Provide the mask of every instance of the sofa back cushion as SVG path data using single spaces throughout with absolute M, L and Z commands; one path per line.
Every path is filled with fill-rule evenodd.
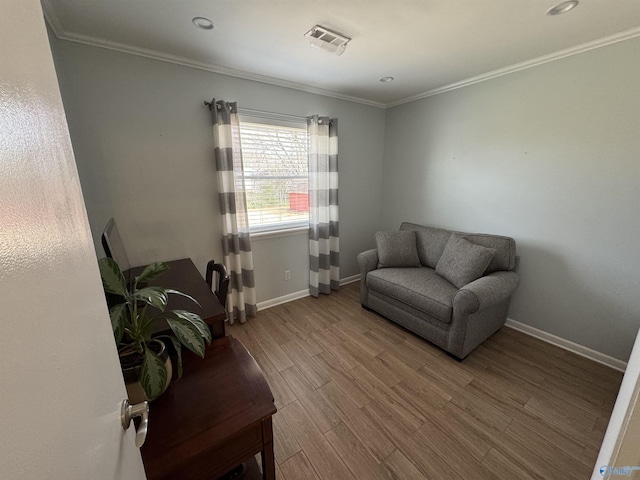
M 444 251 L 446 245 L 453 232 L 447 230 L 427 227 L 421 227 L 415 230 L 417 247 L 418 254 L 422 265 L 426 266 L 430 268 L 435 268 Z M 413 228 L 406 228 L 410 226 L 413 227 L 413 224 L 403 223 L 400 230 L 414 230 Z M 416 225 L 414 227 L 420 227 Z
M 417 251 L 422 265 L 435 269 L 449 239 L 453 233 L 461 234 L 470 242 L 489 248 L 495 249 L 496 253 L 490 262 L 485 272 L 487 274 L 502 270 L 514 270 L 516 263 L 516 247 L 514 238 L 496 235 L 459 232 L 415 224 L 408 222 L 403 222 L 399 230 L 412 230 L 416 232 Z

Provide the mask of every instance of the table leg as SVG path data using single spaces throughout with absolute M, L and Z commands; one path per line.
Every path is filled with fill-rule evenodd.
M 261 454 L 263 476 L 263 480 L 275 480 L 275 465 L 273 443 L 272 418 L 270 417 L 262 421 L 263 448 Z

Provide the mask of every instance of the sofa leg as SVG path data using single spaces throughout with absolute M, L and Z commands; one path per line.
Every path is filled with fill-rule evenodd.
M 454 359 L 459 362 L 461 362 L 465 359 L 464 358 L 460 358 L 457 356 L 443 349 L 444 352 L 450 357 Z
M 361 304 L 362 308 L 368 311 L 374 312 L 373 311 L 370 307 L 369 307 L 363 304 Z

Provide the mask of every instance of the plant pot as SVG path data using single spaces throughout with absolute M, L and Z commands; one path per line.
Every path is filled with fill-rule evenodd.
M 136 352 L 122 352 L 120 355 L 120 361 L 122 369 L 129 401 L 132 405 L 144 401 L 153 401 L 147 395 L 140 382 L 141 371 L 142 369 L 143 356 Z M 171 381 L 172 373 L 172 364 L 165 344 L 160 340 L 154 339 L 149 342 L 148 347 L 163 360 L 167 373 L 167 380 L 162 392 L 166 391 Z

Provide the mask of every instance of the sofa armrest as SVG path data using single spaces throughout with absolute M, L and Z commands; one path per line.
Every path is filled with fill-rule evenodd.
M 363 307 L 368 308 L 368 289 L 366 280 L 368 272 L 376 269 L 378 264 L 378 255 L 376 249 L 372 249 L 361 253 L 357 256 L 357 261 L 359 265 L 361 279 L 360 282 L 360 299 Z
M 360 270 L 361 278 L 364 279 L 369 271 L 376 270 L 378 263 L 378 255 L 376 249 L 371 249 L 373 250 L 368 250 L 359 254 L 357 258 Z
M 509 271 L 498 271 L 478 279 L 466 285 L 457 292 L 454 298 L 453 306 L 454 310 L 458 310 L 470 314 L 499 303 L 510 297 L 517 287 L 519 283 L 519 276 L 515 272 Z

